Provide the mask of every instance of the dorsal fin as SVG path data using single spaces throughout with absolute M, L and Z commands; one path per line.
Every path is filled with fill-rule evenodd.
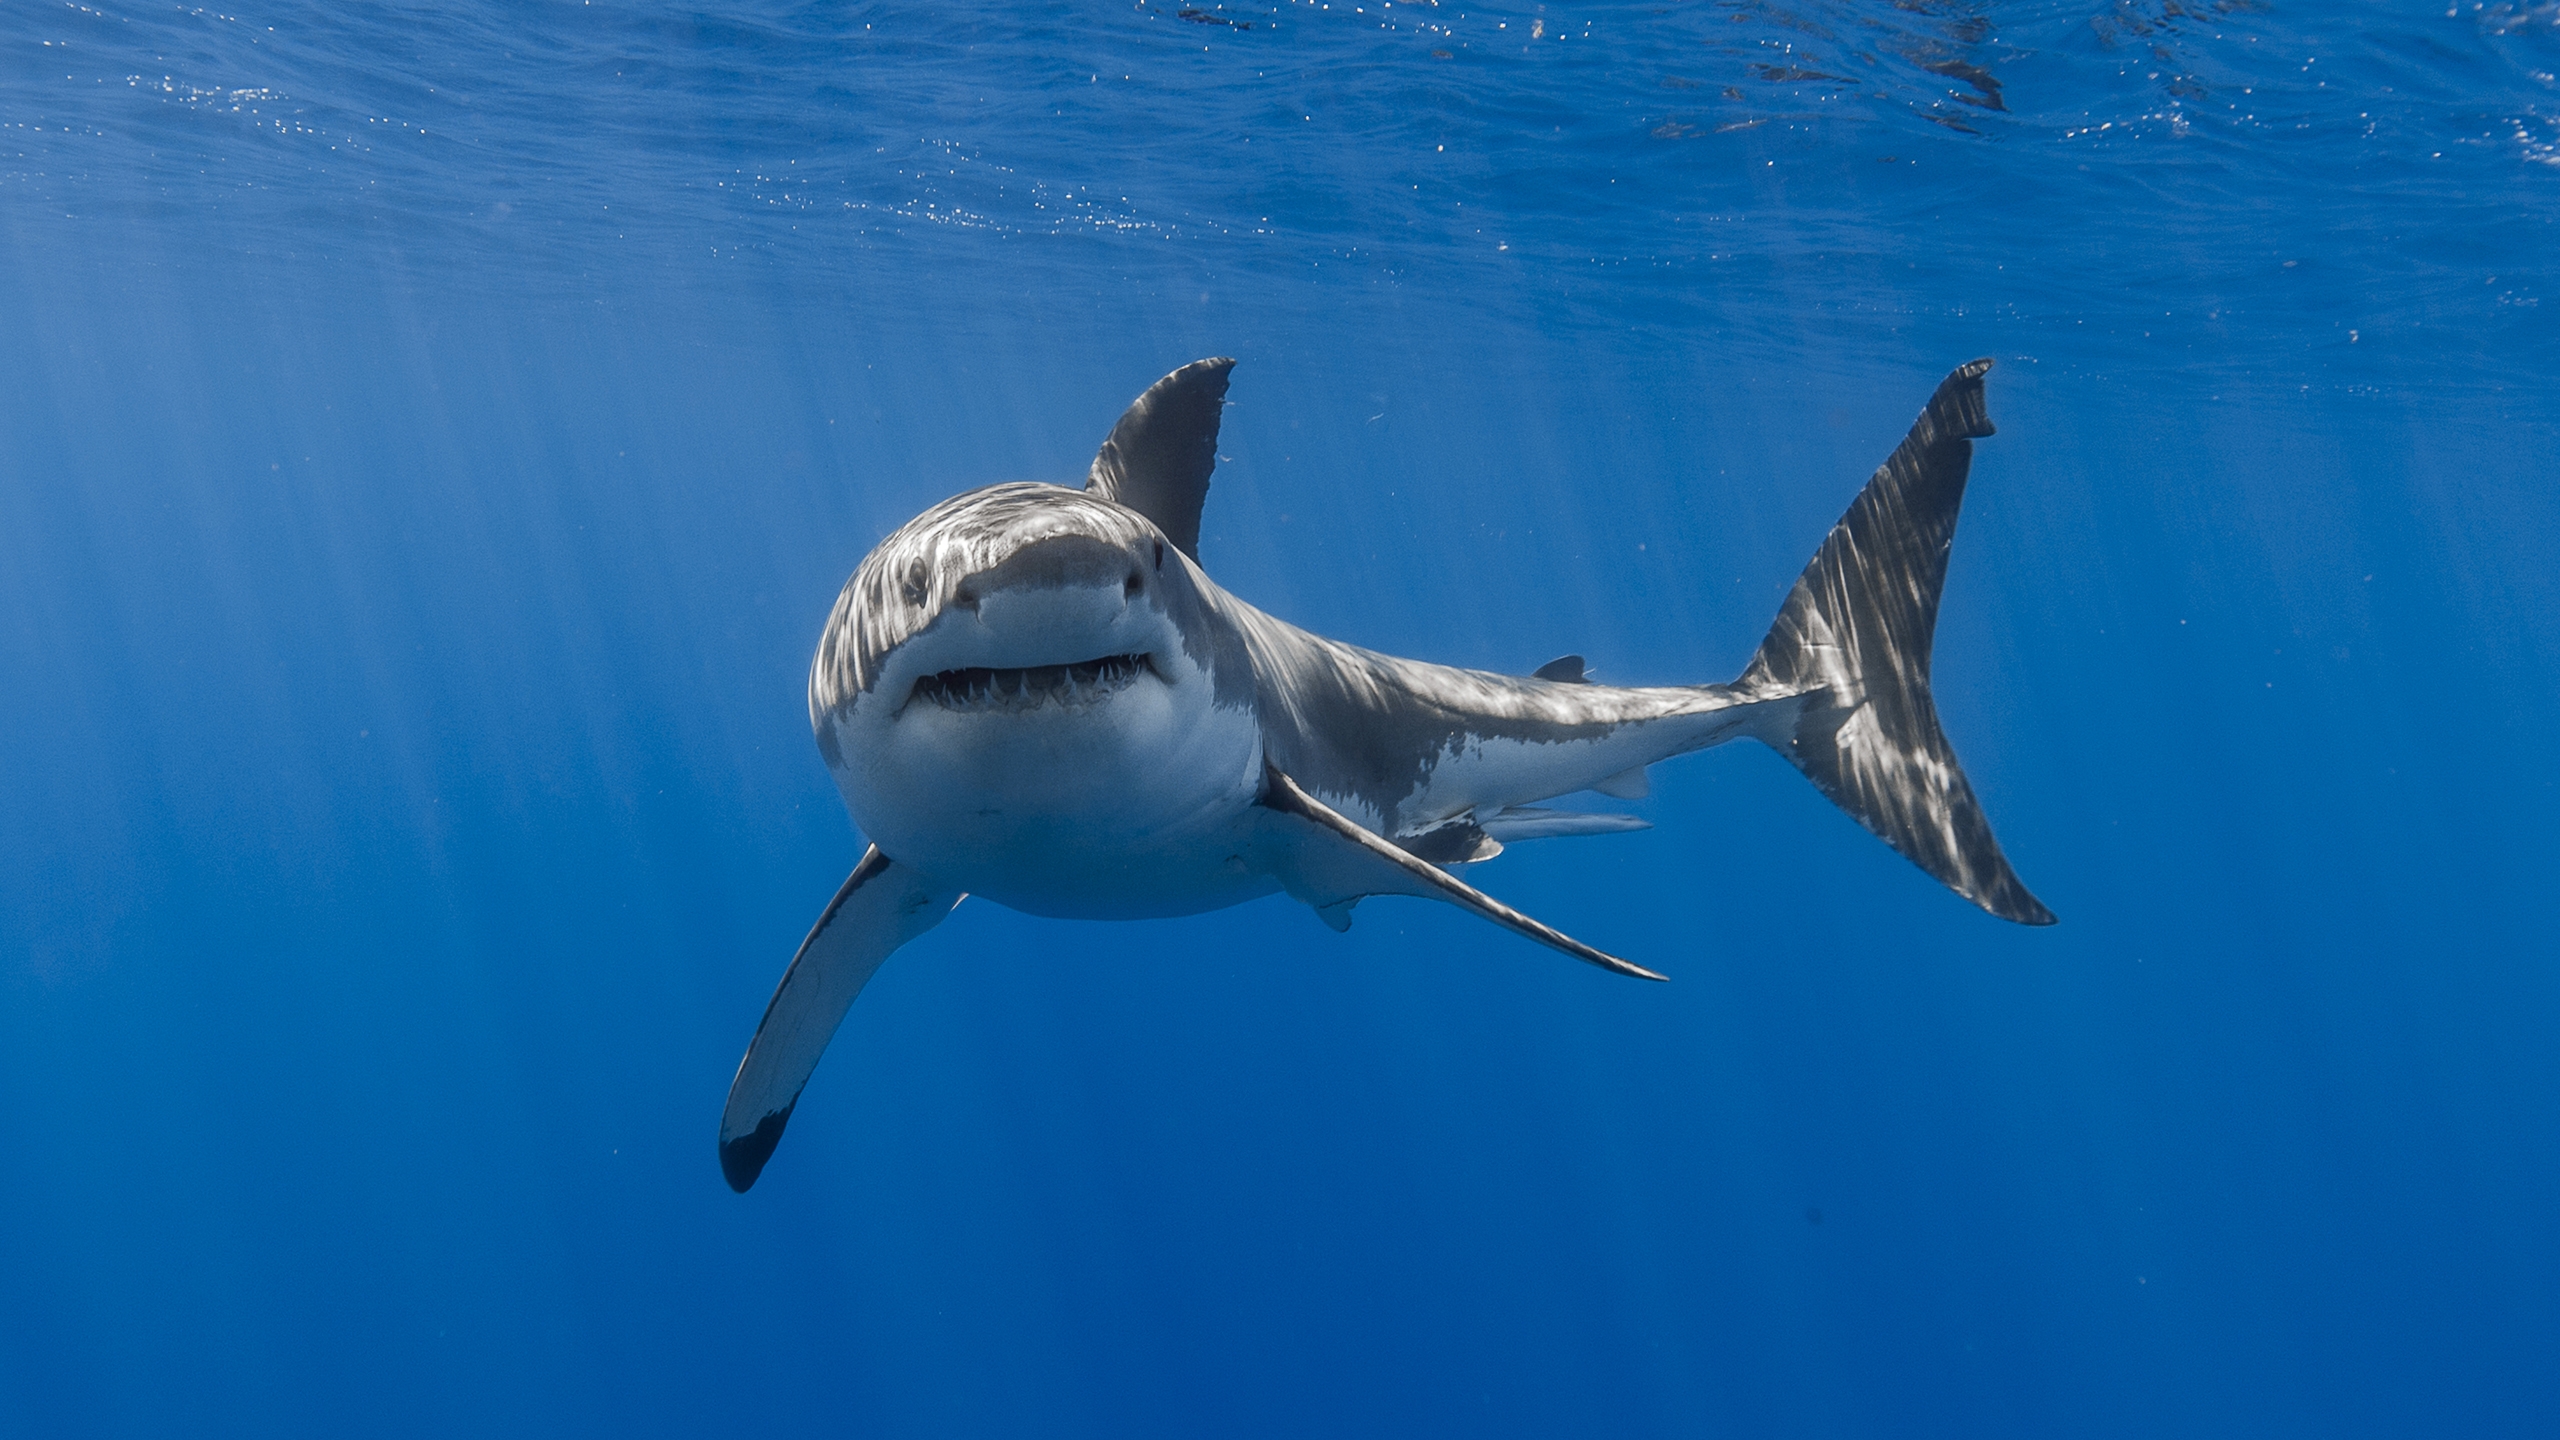
M 1184 365 L 1154 384 L 1125 411 L 1093 460 L 1086 489 L 1138 512 L 1154 523 L 1185 555 L 1196 561 L 1201 512 L 1216 460 L 1216 444 L 1233 358 L 1215 357 Z
M 1532 678 L 1558 683 L 1584 684 L 1588 682 L 1584 657 L 1580 655 L 1566 655 L 1551 661 L 1532 672 Z

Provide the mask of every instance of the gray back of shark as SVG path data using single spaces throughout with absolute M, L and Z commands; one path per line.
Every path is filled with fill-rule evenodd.
M 794 956 L 734 1080 L 719 1135 L 723 1174 L 739 1192 L 754 1184 L 840 1020 L 878 964 L 973 893 L 1034 913 L 1102 919 L 1189 913 L 1285 891 L 1339 931 L 1363 897 L 1398 894 L 1446 901 L 1585 962 L 1637 978 L 1664 978 L 1517 912 L 1454 874 L 1521 840 L 1644 829 L 1635 816 L 1554 809 L 1538 803 L 1580 791 L 1640 797 L 1649 764 L 1742 737 L 1768 743 L 1857 821 L 1952 890 L 1998 918 L 2036 926 L 2054 921 L 2008 865 L 1937 719 L 1930 688 L 1931 637 L 1975 439 L 1991 435 L 1980 359 L 1954 371 L 1815 552 L 1743 674 L 1726 684 L 1622 688 L 1591 683 L 1577 655 L 1519 677 L 1410 661 L 1311 635 L 1225 593 L 1198 565 L 1198 538 L 1232 360 L 1217 357 L 1177 369 L 1138 398 L 1104 441 L 1083 489 L 1023 484 L 989 487 L 934 506 L 877 546 L 844 587 L 813 662 L 809 706 L 819 746 L 870 846 Z

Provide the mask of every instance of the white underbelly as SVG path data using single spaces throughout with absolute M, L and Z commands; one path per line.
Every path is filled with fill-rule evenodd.
M 842 737 L 836 777 L 856 825 L 893 857 L 962 890 L 1029 913 L 1070 918 L 1138 918 L 1199 913 L 1270 893 L 1273 883 L 1248 871 L 1243 858 L 1261 778 L 1260 735 L 1250 710 L 1184 706 L 1176 689 L 1148 681 L 1087 709 L 969 714 L 911 705 L 903 716 Z

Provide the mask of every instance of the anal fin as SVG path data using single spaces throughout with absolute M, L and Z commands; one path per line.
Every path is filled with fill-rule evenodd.
M 1667 977 L 1578 941 L 1484 893 L 1366 829 L 1317 800 L 1283 772 L 1266 762 L 1264 792 L 1260 802 L 1266 814 L 1256 839 L 1257 861 L 1294 897 L 1314 907 L 1331 924 L 1336 907 L 1347 922 L 1348 902 L 1370 894 L 1398 894 L 1445 901 L 1589 964 L 1634 977 L 1663 981 Z

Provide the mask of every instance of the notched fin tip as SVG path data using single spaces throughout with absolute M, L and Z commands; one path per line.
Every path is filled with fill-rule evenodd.
M 1990 357 L 1982 357 L 1960 366 L 1946 376 L 1932 396 L 1927 409 L 1927 418 L 1940 432 L 1938 439 L 1980 439 L 1996 435 L 1996 427 L 1989 417 L 1981 380 L 1996 362 Z

